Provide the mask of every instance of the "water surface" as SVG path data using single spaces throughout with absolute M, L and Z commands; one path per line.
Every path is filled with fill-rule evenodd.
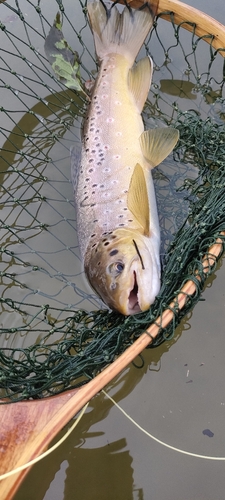
M 99 394 L 91 401 L 88 409 L 78 427 L 64 444 L 51 455 L 35 466 L 28 475 L 14 500 L 163 500 L 221 500 L 224 496 L 224 463 L 185 456 L 166 448 L 147 437 L 122 415 L 103 394 Z M 176 331 L 174 339 L 153 350 L 147 350 L 143 353 L 144 367 L 139 369 L 131 365 L 106 389 L 137 422 L 151 434 L 175 447 L 203 455 L 225 456 L 224 421 L 225 417 L 224 366 L 224 285 L 225 269 L 224 262 L 222 258 L 214 273 L 208 281 L 203 297 L 189 316 L 184 319 Z M 55 300 L 62 304 L 71 302 L 72 281 L 76 283 L 81 271 L 81 267 L 71 271 L 74 253 L 79 258 L 75 235 L 71 185 L 69 181 L 69 164 L 58 145 L 54 150 L 54 161 L 58 163 L 58 174 L 53 177 L 50 164 L 44 173 L 52 182 L 43 185 L 43 193 L 50 202 L 39 210 L 34 204 L 32 214 L 42 221 L 41 210 L 45 210 L 44 215 L 51 222 L 52 232 L 51 236 L 30 227 L 30 251 L 26 258 L 34 265 L 43 265 L 44 253 L 48 263 L 48 274 L 39 275 L 40 284 L 35 276 L 37 293 L 33 300 L 40 296 L 40 292 L 50 296 L 55 292 Z M 177 96 L 175 88 L 185 68 L 179 57 L 175 64 L 173 84 L 169 84 L 169 68 L 163 66 L 158 79 L 156 72 L 155 85 L 160 85 L 169 103 Z M 193 90 L 191 78 L 190 84 L 185 86 L 180 101 L 183 109 L 190 108 L 197 109 L 201 104 L 202 113 L 207 115 L 207 109 Z M 223 1 L 218 0 L 213 2 L 187 2 L 221 20 L 225 18 Z M 57 254 L 53 252 L 59 232 L 67 235 L 67 247 L 73 249 L 65 259 L 66 248 L 58 243 Z M 78 130 L 73 129 L 61 139 L 68 145 L 68 159 L 70 144 Z M 61 261 L 65 285 L 63 289 L 56 272 Z M 70 2 L 68 9 L 73 24 L 80 26 Z M 95 66 L 86 53 L 85 63 L 91 71 Z M 59 186 L 61 197 L 60 215 L 58 218 L 59 195 L 55 196 Z M 92 47 L 92 39 L 87 30 L 86 39 Z M 24 249 L 21 242 L 17 251 L 24 255 Z M 12 29 L 16 29 L 16 19 L 10 21 Z M 20 292 L 15 285 L 11 292 L 16 295 Z M 28 296 L 27 290 L 21 290 L 26 300 Z M 28 275 L 27 279 L 33 283 L 33 275 Z M 43 110 L 39 108 L 37 113 L 43 116 Z M 137 365 L 143 364 L 141 359 L 136 360 Z M 46 16 L 50 14 L 46 5 Z M 57 438 L 64 434 L 65 428 Z M 32 107 L 32 102 L 28 102 L 28 106 Z M 10 209 L 8 217 L 12 217 Z

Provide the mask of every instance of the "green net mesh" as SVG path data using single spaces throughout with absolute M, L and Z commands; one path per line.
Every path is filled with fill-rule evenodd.
M 173 320 L 167 328 L 161 328 L 153 346 L 172 338 L 178 323 L 200 298 L 206 276 L 203 270 L 202 258 L 225 227 L 225 168 L 224 145 L 225 141 L 224 56 L 225 49 L 215 50 L 212 46 L 213 37 L 198 37 L 195 33 L 195 25 L 190 25 L 191 32 L 185 31 L 182 26 L 175 26 L 172 12 L 169 23 L 158 16 L 150 36 L 140 54 L 150 53 L 154 61 L 154 73 L 152 86 L 144 112 L 145 128 L 172 125 L 180 130 L 180 140 L 173 154 L 155 170 L 154 177 L 162 237 L 161 256 L 163 270 L 161 291 L 150 310 L 132 317 L 124 317 L 107 309 L 88 286 L 84 276 L 77 240 L 72 185 L 70 179 L 70 149 L 75 143 L 80 144 L 80 127 L 85 108 L 85 96 L 67 88 L 54 76 L 44 51 L 44 43 L 58 10 L 62 17 L 64 34 L 70 46 L 78 52 L 81 65 L 81 76 L 83 81 L 93 78 L 97 69 L 91 32 L 87 22 L 85 3 L 55 0 L 32 2 L 28 0 L 12 1 L 1 4 L 0 41 L 0 136 L 1 158 L 0 170 L 1 182 L 1 311 L 0 334 L 0 384 L 2 401 L 40 398 L 86 383 L 128 347 L 152 323 L 159 317 L 190 278 L 197 283 L 197 292 L 189 298 L 181 312 L 174 306 Z M 212 272 L 217 259 L 209 268 L 207 275 Z M 202 279 L 197 280 L 196 271 Z

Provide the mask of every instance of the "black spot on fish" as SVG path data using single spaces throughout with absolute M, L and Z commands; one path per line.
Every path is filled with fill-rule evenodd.
M 97 165 L 100 166 L 103 164 L 100 162 L 98 162 Z
M 96 220 L 93 220 L 93 224 L 94 223 L 98 222 L 98 219 L 94 219 Z
M 95 194 L 95 191 L 92 191 L 92 194 Z
M 90 130 L 91 132 L 94 131 L 94 127 L 90 127 Z
M 117 251 L 119 250 L 115 249 L 109 252 L 109 256 L 113 256 L 117 254 L 119 252 Z
M 105 187 L 103 183 L 102 185 L 101 183 L 100 188 L 104 188 Z
M 88 149 L 87 147 L 86 152 L 89 152 L 89 148 Z
M 92 150 L 91 153 L 96 153 L 96 150 Z
M 124 223 L 120 223 L 119 226 L 122 227 L 124 226 Z
M 90 178 L 86 178 L 85 181 L 88 181 L 86 182 L 90 181 Z
M 101 264 L 100 260 L 97 265 L 99 266 Z
M 119 218 L 123 218 L 124 217 L 121 213 L 121 215 L 119 215 Z
M 94 203 L 89 206 L 93 207 L 97 204 Z
M 108 244 L 111 242 L 107 241 L 104 243 L 104 246 L 110 245 Z
M 89 163 L 91 163 L 95 160 L 91 158 L 90 160 L 89 158 Z
M 98 129 L 96 129 L 96 133 L 99 133 L 100 130 Z
M 96 235 L 94 232 L 91 236 L 91 238 L 95 237 Z
M 100 115 L 102 114 L 101 111 L 96 111 L 98 112 L 95 114 Z
M 91 186 L 93 187 L 97 187 L 97 184 L 96 183 Z
M 126 206 L 125 208 L 122 209 L 125 211 L 127 211 L 128 210 Z
M 133 219 L 128 219 L 128 222 L 133 222 Z
M 91 168 L 87 171 L 90 173 L 94 171 L 94 170 L 95 169 Z

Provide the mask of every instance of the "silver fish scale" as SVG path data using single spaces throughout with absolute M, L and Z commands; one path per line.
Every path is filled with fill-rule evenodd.
M 133 223 L 133 217 L 127 206 L 127 194 L 132 173 L 137 162 L 145 163 L 138 139 L 143 131 L 143 123 L 139 113 L 136 109 L 133 97 L 128 88 L 127 79 L 130 64 L 120 55 L 112 54 L 102 63 L 92 96 L 92 100 L 86 116 L 83 129 L 81 162 L 77 190 L 75 194 L 78 214 L 78 232 L 81 251 L 83 257 L 90 240 L 97 241 L 103 234 L 119 227 L 137 227 L 137 222 Z M 122 69 L 120 65 L 121 60 L 123 64 Z

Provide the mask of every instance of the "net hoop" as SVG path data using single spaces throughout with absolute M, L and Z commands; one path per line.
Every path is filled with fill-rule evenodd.
M 71 391 L 39 401 L 29 401 L 0 405 L 1 442 L 11 443 L 7 448 L 7 452 L 1 453 L 1 473 L 21 465 L 30 459 L 40 454 L 59 431 L 84 405 L 102 389 L 156 338 L 160 329 L 168 326 L 170 322 L 174 321 L 175 310 L 179 311 L 184 307 L 188 295 L 194 295 L 197 291 L 196 281 L 202 280 L 198 274 L 193 274 L 193 279 L 188 280 L 170 305 L 156 321 L 156 324 L 151 325 L 121 356 L 92 380 L 82 387 Z M 176 0 L 159 0 L 158 14 L 163 18 L 170 21 L 169 13 L 174 12 L 173 20 L 175 24 L 183 23 L 182 28 L 191 31 L 190 22 L 196 25 L 195 33 L 209 43 L 217 50 L 225 48 L 225 27 L 209 16 Z M 209 249 L 207 257 L 203 257 L 202 262 L 205 280 L 224 250 L 225 229 Z M 16 492 L 29 469 L 28 469 L 1 482 L 0 487 L 0 496 L 2 500 L 10 500 Z M 14 430 L 12 420 L 19 422 L 20 429 L 24 426 L 27 433 L 15 448 L 14 443 Z M 37 421 L 46 407 L 46 419 L 43 429 L 37 430 Z M 144 3 L 140 0 L 132 0 L 132 7 L 136 8 Z M 35 413 L 37 417 L 30 419 L 30 413 Z M 225 51 L 221 50 L 220 54 L 225 57 Z
M 217 50 L 225 47 L 225 29 L 223 25 L 210 16 L 201 11 L 178 0 L 159 0 L 158 7 L 158 14 L 164 19 L 170 22 L 171 20 L 170 13 L 173 13 L 173 20 L 174 24 L 182 24 L 182 26 L 185 30 L 192 31 L 193 23 L 195 26 L 195 34 L 200 37 L 203 37 L 205 42 L 209 43 Z M 129 2 L 133 8 L 139 8 L 144 3 L 143 0 L 132 0 Z M 221 55 L 225 58 L 225 52 L 221 51 Z

